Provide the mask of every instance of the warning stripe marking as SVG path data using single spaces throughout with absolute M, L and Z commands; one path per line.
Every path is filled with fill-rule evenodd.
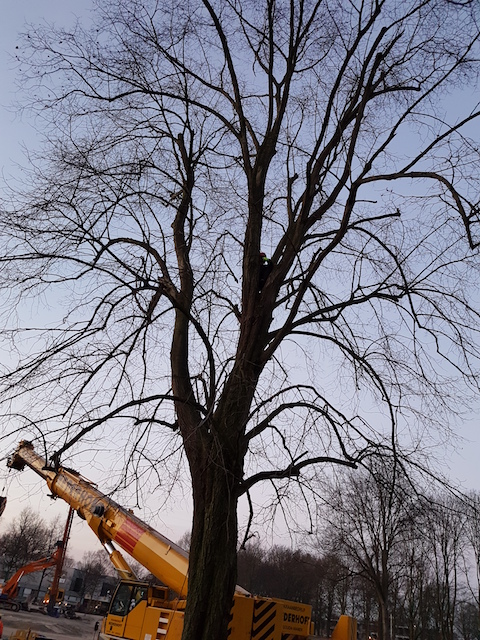
M 272 637 L 275 629 L 274 620 L 276 616 L 276 603 L 272 602 L 260 602 L 256 601 L 254 605 L 252 636 L 255 640 L 267 640 Z
M 144 530 L 137 524 L 127 518 L 120 527 L 114 540 L 126 551 L 131 554 L 136 544 L 144 532 Z
M 254 623 L 259 620 L 266 615 L 268 615 L 270 611 L 276 607 L 276 603 L 271 601 L 255 601 L 254 606 L 254 613 L 253 617 Z

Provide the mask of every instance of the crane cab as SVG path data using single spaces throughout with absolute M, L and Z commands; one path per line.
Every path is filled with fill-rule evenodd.
M 100 640 L 113 640 L 119 638 L 136 639 L 149 637 L 154 638 L 160 637 L 169 640 L 179 640 L 182 632 L 185 601 L 176 599 L 170 600 L 170 592 L 168 588 L 160 585 L 151 585 L 145 582 L 123 580 L 119 584 L 113 596 L 107 615 L 104 619 L 100 636 Z
M 122 580 L 115 591 L 100 634 L 100 640 L 181 640 L 186 600 L 170 599 L 168 588 L 137 581 Z M 229 636 L 230 640 L 251 640 L 258 637 L 267 640 L 305 640 L 313 631 L 311 623 L 311 606 L 277 599 L 239 594 L 235 594 L 230 615 Z M 340 635 L 335 640 L 347 640 L 346 636 Z

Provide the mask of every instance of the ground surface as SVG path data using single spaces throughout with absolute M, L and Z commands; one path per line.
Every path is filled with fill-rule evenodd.
M 13 612 L 2 609 L 0 611 L 4 625 L 3 640 L 8 640 L 11 634 L 18 629 L 29 629 L 46 637 L 52 640 L 96 640 L 98 634 L 95 630 L 95 623 L 103 618 L 99 616 L 84 614 L 78 614 L 79 620 L 71 620 L 63 618 L 52 618 L 46 615 L 36 611 L 28 612 Z

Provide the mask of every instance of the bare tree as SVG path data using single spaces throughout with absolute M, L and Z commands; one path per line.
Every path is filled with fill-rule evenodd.
M 16 570 L 32 561 L 47 557 L 53 553 L 57 541 L 62 539 L 61 523 L 57 520 L 50 524 L 45 523 L 41 516 L 27 507 L 14 519 L 0 538 L 0 549 L 3 577 L 7 580 Z
M 480 493 L 473 491 L 466 497 L 465 522 L 465 533 L 468 543 L 468 547 L 473 557 L 473 572 L 466 570 L 467 581 L 474 599 L 477 613 L 477 629 L 480 630 L 480 522 L 479 518 L 480 512 Z M 467 559 L 467 567 L 471 564 Z M 470 574 L 474 573 L 474 579 Z M 469 612 L 471 608 L 467 606 Z
M 393 599 L 396 584 L 399 580 L 404 568 L 404 560 L 399 551 L 408 535 L 416 509 L 415 502 L 410 485 L 395 464 L 381 458 L 367 470 L 343 473 L 332 486 L 329 501 L 332 508 L 331 515 L 327 516 L 330 522 L 326 535 L 329 544 L 340 553 L 352 570 L 369 582 L 374 589 L 378 606 L 378 637 L 382 640 L 390 640 L 394 614 Z
M 125 477 L 143 482 L 151 468 L 160 486 L 184 453 L 190 473 L 194 510 L 184 638 L 224 638 L 235 581 L 238 531 L 237 502 L 243 495 L 254 513 L 254 486 L 269 481 L 273 505 L 299 486 L 308 510 L 309 468 L 332 462 L 354 467 L 368 453 L 381 447 L 398 449 L 397 424 L 412 430 L 402 442 L 415 438 L 415 419 L 444 428 L 464 393 L 477 390 L 478 316 L 469 288 L 478 281 L 478 145 L 469 137 L 479 112 L 463 88 L 475 86 L 478 69 L 478 4 L 443 0 L 297 0 L 189 0 L 110 0 L 97 3 L 94 28 L 65 32 L 48 26 L 32 28 L 19 51 L 20 77 L 46 142 L 20 187 L 3 204 L 1 272 L 6 325 L 3 335 L 11 366 L 2 376 L 6 437 L 25 430 L 45 442 L 54 462 L 84 447 L 116 446 L 125 450 Z
M 403 567 L 400 577 L 400 588 L 397 594 L 397 613 L 395 617 L 397 624 L 408 629 L 409 640 L 417 640 L 431 633 L 432 621 L 435 617 L 435 604 L 433 594 L 435 580 L 429 559 L 429 547 L 423 534 L 428 525 L 428 510 L 421 513 L 416 513 L 407 527 L 399 552 Z
M 463 640 L 473 640 L 478 637 L 478 612 L 476 602 L 464 601 L 459 603 L 458 610 L 456 617 L 456 626 L 455 631 L 459 638 Z
M 465 510 L 462 503 L 451 496 L 447 495 L 434 498 L 430 505 L 425 533 L 428 544 L 428 558 L 432 567 L 432 573 L 435 596 L 435 631 L 443 638 L 447 640 L 453 640 L 460 589 L 460 575 L 463 565 L 463 552 L 465 545 Z
M 112 575 L 112 568 L 103 550 L 94 552 L 85 553 L 79 567 L 82 572 L 82 580 L 81 597 L 89 596 L 90 599 L 93 599 L 96 589 L 102 582 L 103 578 L 107 575 Z

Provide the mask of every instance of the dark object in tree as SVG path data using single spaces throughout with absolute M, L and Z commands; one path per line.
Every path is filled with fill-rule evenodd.
M 265 283 L 273 268 L 273 264 L 271 259 L 267 258 L 266 254 L 262 252 L 260 255 L 260 261 L 259 284 L 259 292 L 261 291 Z
M 7 498 L 3 496 L 1 497 L 0 498 L 0 516 L 2 515 L 4 511 L 6 506 Z

